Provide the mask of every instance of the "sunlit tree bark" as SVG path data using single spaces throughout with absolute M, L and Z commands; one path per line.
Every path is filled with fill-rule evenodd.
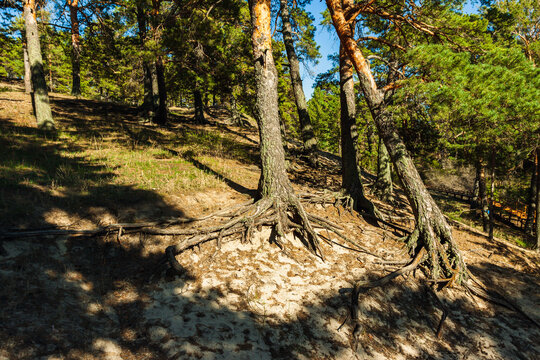
M 456 280 L 462 280 L 467 276 L 465 263 L 452 237 L 451 229 L 440 210 L 426 188 L 404 144 L 397 131 L 392 115 L 387 109 L 383 91 L 377 87 L 375 80 L 368 64 L 354 38 L 343 11 L 341 0 L 326 0 L 334 26 L 342 44 L 353 64 L 358 75 L 360 85 L 380 136 L 383 140 L 387 148 L 415 216 L 417 226 L 407 241 L 412 253 L 416 255 L 423 249 L 427 250 L 430 276 L 435 279 L 446 277 L 451 284 Z
M 45 77 L 42 58 L 38 28 L 36 17 L 36 5 L 34 0 L 24 0 L 24 9 L 25 29 L 27 46 L 31 75 L 33 92 L 32 93 L 34 110 L 38 127 L 45 129 L 54 129 L 54 122 L 50 106 L 48 92 Z

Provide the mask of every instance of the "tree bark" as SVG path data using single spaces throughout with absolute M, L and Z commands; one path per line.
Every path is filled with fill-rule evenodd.
M 372 215 L 375 215 L 375 206 L 365 196 L 364 188 L 362 183 L 361 176 L 358 166 L 357 151 L 353 137 L 357 134 L 356 115 L 356 105 L 355 100 L 353 75 L 354 71 L 353 66 L 342 46 L 340 46 L 340 116 L 341 138 L 342 176 L 342 187 L 346 193 L 350 195 L 353 200 L 353 209 L 358 211 L 362 209 Z
M 50 44 L 47 45 L 48 52 L 47 56 L 49 75 L 49 91 L 54 91 L 54 82 L 52 68 L 52 51 L 50 51 Z
M 26 42 L 24 39 L 23 46 L 24 68 L 24 75 L 25 93 L 29 94 L 32 93 L 31 71 Z M 26 35 L 23 36 L 26 37 Z
M 538 190 L 537 186 L 538 168 L 538 158 L 537 151 L 534 151 L 533 155 L 534 157 L 531 179 L 529 190 L 526 219 L 524 230 L 528 235 L 534 235 L 535 231 L 535 215 L 537 199 Z
M 167 92 L 165 83 L 164 64 L 163 66 L 162 56 L 158 55 L 155 62 L 156 70 L 156 76 L 158 88 L 158 94 L 159 102 L 157 110 L 153 120 L 153 122 L 159 125 L 165 125 L 167 122 L 167 111 L 168 113 L 167 104 Z
M 536 195 L 535 193 L 536 202 L 534 212 L 535 210 L 535 224 L 534 228 L 535 236 L 535 243 L 534 247 L 540 252 L 540 147 L 537 147 L 534 154 L 535 158 L 535 167 L 534 171 L 536 175 Z
M 261 197 L 286 198 L 294 192 L 286 174 L 285 155 L 280 130 L 278 108 L 278 95 L 277 91 L 278 77 L 272 53 L 270 23 L 271 18 L 270 7 L 270 0 L 250 0 L 250 9 L 253 30 L 252 35 L 253 54 L 255 61 L 255 81 L 256 85 L 255 116 L 259 126 L 261 162 L 262 170 L 258 188 Z
M 195 112 L 194 117 L 196 123 L 201 124 L 205 124 L 206 120 L 204 114 L 204 109 L 202 97 L 201 93 L 199 89 L 200 88 L 196 88 L 193 93 L 194 101 L 194 108 Z
M 73 96 L 77 96 L 81 94 L 80 83 L 80 35 L 79 31 L 78 10 L 78 0 L 67 0 L 67 4 L 69 8 L 70 12 L 71 31 L 72 53 L 72 89 L 71 93 Z
M 152 83 L 152 72 L 151 65 L 143 54 L 142 68 L 143 66 L 143 86 L 144 92 L 143 99 L 143 103 L 140 108 L 143 117 L 148 118 L 152 117 L 151 112 L 154 111 L 153 99 L 154 95 Z M 138 34 L 141 51 L 145 51 L 145 45 L 147 34 L 147 21 L 146 23 L 147 14 L 144 7 L 144 3 L 139 0 L 136 3 L 137 20 L 138 28 Z
M 153 113 L 157 112 L 159 101 L 159 88 L 158 84 L 156 66 L 155 62 L 151 62 L 150 67 L 151 82 L 152 92 L 152 111 Z
M 281 15 L 283 27 L 282 33 L 290 68 L 291 81 L 301 128 L 301 133 L 305 152 L 308 156 L 310 161 L 313 165 L 318 165 L 317 156 L 317 141 L 308 111 L 300 75 L 300 70 L 299 61 L 294 46 L 294 42 L 292 34 L 292 26 L 290 20 L 290 16 L 288 0 L 280 0 L 281 8 Z
M 479 197 L 481 205 L 481 213 L 484 233 L 489 231 L 489 203 L 487 195 L 486 182 L 485 171 L 485 167 L 481 164 L 479 164 L 480 169 L 479 176 Z
M 24 13 L 27 47 L 30 66 L 33 91 L 32 96 L 33 96 L 34 110 L 38 127 L 49 130 L 54 129 L 54 122 L 50 106 L 48 92 L 45 77 L 43 65 L 38 28 L 35 14 L 36 8 L 34 0 L 24 0 Z
M 535 218 L 536 226 L 536 243 L 535 248 L 536 246 L 537 251 L 540 251 L 540 147 L 537 147 L 536 150 L 536 183 L 537 181 L 536 188 L 536 220 Z
M 391 161 L 387 150 L 382 139 L 379 139 L 378 155 L 377 174 L 377 178 L 374 186 L 375 192 L 383 201 L 389 202 L 393 202 L 393 185 L 391 173 Z
M 354 39 L 350 28 L 344 15 L 341 0 L 326 0 L 335 29 L 345 49 L 355 68 L 359 78 L 359 82 L 379 133 L 387 148 L 416 219 L 416 225 L 415 229 L 407 241 L 410 251 L 416 255 L 424 247 L 428 253 L 428 266 L 430 277 L 434 279 L 446 278 L 450 285 L 455 281 L 466 280 L 467 272 L 462 256 L 453 240 L 451 230 L 442 213 L 427 190 L 404 144 L 397 131 L 392 115 L 388 112 L 383 91 L 379 90 L 366 60 Z
M 494 197 L 495 185 L 495 150 L 493 146 L 491 156 L 491 181 L 490 185 L 491 189 L 490 190 L 489 213 L 489 233 L 488 237 L 491 242 L 493 240 L 494 222 L 494 203 L 495 195 Z
M 480 163 L 478 160 L 475 164 L 475 178 L 473 186 L 472 196 L 471 203 L 470 202 L 471 209 L 476 209 L 478 208 L 481 201 L 480 194 L 480 174 L 481 168 Z

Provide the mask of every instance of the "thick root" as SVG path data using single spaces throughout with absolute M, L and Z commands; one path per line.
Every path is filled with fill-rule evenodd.
M 165 252 L 166 261 L 176 273 L 180 273 L 183 268 L 174 257 L 184 251 L 209 241 L 216 240 L 219 249 L 222 241 L 229 240 L 240 237 L 242 242 L 250 242 L 256 227 L 269 226 L 273 227 L 275 239 L 279 246 L 287 234 L 293 229 L 297 235 L 303 239 L 307 249 L 314 255 L 324 260 L 318 237 L 310 222 L 310 218 L 297 198 L 292 197 L 288 200 L 264 198 L 250 205 L 244 205 L 234 211 L 226 211 L 218 213 L 222 217 L 226 214 L 230 215 L 230 220 L 217 226 L 212 226 L 195 229 L 188 229 L 159 231 L 159 235 L 193 235 L 184 239 L 177 244 L 168 247 Z

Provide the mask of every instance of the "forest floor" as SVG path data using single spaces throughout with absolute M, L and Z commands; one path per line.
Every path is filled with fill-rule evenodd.
M 398 279 L 391 284 L 360 295 L 360 329 L 358 346 L 352 343 L 350 322 L 339 328 L 348 313 L 351 284 L 360 279 L 381 276 L 393 268 L 379 264 L 377 257 L 323 242 L 325 263 L 309 254 L 298 239 L 288 238 L 294 251 L 289 257 L 269 241 L 269 229 L 261 228 L 250 244 L 228 239 L 219 248 L 212 241 L 176 257 L 185 270 L 181 277 L 160 271 L 157 266 L 165 248 L 179 240 L 172 236 L 109 235 L 96 237 L 48 236 L 4 240 L 0 261 L 0 360 L 11 359 L 464 359 L 540 359 L 540 329 L 516 313 L 452 288 L 439 292 L 449 311 L 440 340 L 435 333 L 443 311 L 422 281 L 421 273 Z M 0 83 L 0 231 L 51 228 L 89 229 L 121 222 L 139 222 L 170 218 L 195 218 L 251 200 L 259 178 L 257 129 L 231 126 L 225 113 L 216 110 L 208 115 L 209 125 L 194 125 L 189 109 L 172 109 L 171 123 L 162 129 L 140 120 L 134 107 L 51 94 L 51 102 L 59 130 L 55 135 L 40 133 L 33 124 L 30 99 L 18 83 Z M 489 243 L 485 237 L 456 228 L 453 233 L 470 269 L 489 289 L 502 293 L 540 323 L 540 258 L 537 253 L 500 242 Z M 336 207 L 306 204 L 308 211 L 343 225 L 346 233 L 379 257 L 389 260 L 407 259 L 393 232 L 371 225 L 355 214 Z M 321 169 L 315 170 L 293 157 L 288 157 L 290 177 L 297 192 L 321 193 L 340 189 L 339 159 L 326 153 Z M 397 205 L 376 204 L 394 215 L 400 226 L 410 228 L 414 221 L 402 195 Z M 322 231 L 337 244 L 341 240 Z

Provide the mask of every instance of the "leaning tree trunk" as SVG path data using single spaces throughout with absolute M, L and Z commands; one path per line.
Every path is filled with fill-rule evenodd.
M 167 99 L 167 95 L 165 81 L 164 67 L 162 57 L 158 55 L 155 63 L 156 67 L 156 74 L 158 89 L 159 104 L 156 113 L 154 117 L 153 122 L 159 125 L 164 125 L 167 121 L 167 105 L 166 103 Z
M 71 95 L 77 96 L 81 94 L 80 85 L 80 36 L 79 32 L 78 9 L 78 0 L 68 0 L 67 2 L 70 12 L 71 31 L 72 49 L 72 88 Z
M 389 202 L 393 202 L 393 185 L 391 173 L 391 161 L 387 150 L 382 139 L 379 139 L 378 155 L 377 172 L 377 178 L 374 187 L 375 193 L 384 201 Z
M 364 210 L 369 214 L 375 216 L 376 211 L 373 203 L 365 197 L 364 189 L 358 167 L 357 150 L 352 135 L 357 133 L 356 116 L 356 110 L 353 75 L 354 71 L 353 66 L 342 46 L 340 46 L 340 114 L 341 136 L 342 178 L 342 187 L 351 197 L 353 201 L 353 209 L 358 210 Z
M 345 18 L 340 0 L 326 0 L 338 36 L 354 66 L 359 78 L 359 82 L 379 133 L 387 148 L 412 209 L 416 220 L 416 226 L 412 234 L 408 237 L 407 244 L 415 256 L 421 253 L 424 248 L 427 252 L 427 263 L 430 277 L 439 280 L 443 278 L 450 285 L 467 277 L 467 270 L 461 254 L 453 240 L 451 230 L 443 215 L 426 188 L 398 132 L 391 114 L 387 109 L 383 93 L 377 86 L 368 64 L 356 42 Z
M 24 39 L 23 45 L 23 49 L 24 69 L 24 75 L 25 93 L 29 94 L 32 93 L 31 71 L 27 47 L 26 45 L 26 41 Z
M 24 0 L 24 13 L 28 54 L 31 71 L 31 75 L 33 91 L 32 95 L 33 99 L 34 109 L 38 127 L 45 129 L 54 129 L 54 122 L 49 102 L 49 99 L 45 77 L 41 52 L 38 28 L 35 13 L 36 9 L 34 0 Z
M 316 166 L 318 165 L 317 156 L 317 142 L 307 107 L 307 105 L 300 75 L 300 70 L 299 61 L 294 47 L 294 43 L 292 35 L 292 29 L 288 4 L 288 0 L 280 0 L 281 6 L 281 15 L 283 26 L 283 38 L 290 67 L 290 76 L 301 128 L 301 134 L 304 145 L 304 150 L 311 164 Z
M 200 90 L 196 88 L 193 93 L 194 101 L 194 118 L 195 122 L 199 124 L 203 124 L 207 122 L 206 121 L 204 114 L 204 107 L 202 97 Z

